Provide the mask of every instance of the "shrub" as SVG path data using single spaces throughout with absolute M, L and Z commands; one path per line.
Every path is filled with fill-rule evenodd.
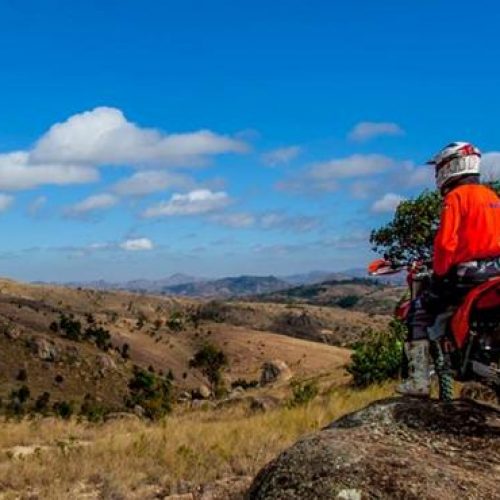
M 364 334 L 363 340 L 355 344 L 350 364 L 348 365 L 347 370 L 352 376 L 354 385 L 358 387 L 365 387 L 371 384 L 383 382 L 385 380 L 398 377 L 402 364 L 403 357 L 402 352 L 403 343 L 406 336 L 406 327 L 400 321 L 394 320 L 390 323 L 389 331 L 381 332 L 376 332 L 370 329 Z
M 340 298 L 336 301 L 336 305 L 342 308 L 349 309 L 353 307 L 359 302 L 360 298 L 359 296 L 355 295 L 349 295 Z
M 23 369 L 20 369 L 17 376 L 16 375 L 16 380 L 23 382 L 27 380 L 28 377 L 26 369 L 22 368 Z
M 74 319 L 73 315 L 67 316 L 64 314 L 60 314 L 59 327 L 66 337 L 71 340 L 77 341 L 81 340 L 82 332 L 82 326 L 80 321 Z
M 121 351 L 121 355 L 123 359 L 129 359 L 130 357 L 130 347 L 128 343 L 124 343 L 122 346 Z
M 96 399 L 89 394 L 86 394 L 80 410 L 80 414 L 85 417 L 91 422 L 98 422 L 103 420 L 107 412 L 106 408 L 99 403 Z
M 144 409 L 146 417 L 152 419 L 156 419 L 160 418 L 171 411 L 171 406 L 173 397 L 171 381 L 164 377 L 160 377 L 151 372 L 142 369 L 138 367 L 134 367 L 134 374 L 128 385 L 130 393 L 126 400 L 126 404 L 129 408 L 133 408 L 137 405 Z
M 183 314 L 179 311 L 176 311 L 172 312 L 169 318 L 166 323 L 167 327 L 171 330 L 177 332 L 182 331 L 184 328 L 184 319 Z
M 60 401 L 62 402 L 58 402 L 54 403 L 53 408 L 55 413 L 60 417 L 67 420 L 68 419 L 72 416 L 74 412 L 73 403 L 65 401 Z
M 197 351 L 193 359 L 190 360 L 190 367 L 199 368 L 203 374 L 207 377 L 212 386 L 212 390 L 214 394 L 220 393 L 223 388 L 222 371 L 227 365 L 228 363 L 227 357 L 223 351 L 213 344 L 207 342 Z
M 306 382 L 293 381 L 291 385 L 293 394 L 292 399 L 288 402 L 288 406 L 293 407 L 307 404 L 311 401 L 318 395 L 319 389 L 316 381 L 304 381 Z
M 98 348 L 104 351 L 108 351 L 112 346 L 110 341 L 111 337 L 109 331 L 99 326 L 92 325 L 87 327 L 84 334 L 86 339 L 94 342 Z
M 50 400 L 50 393 L 48 392 L 44 392 L 40 395 L 39 395 L 35 402 L 34 409 L 35 411 L 43 414 L 47 413 L 48 409 L 48 405 Z
M 9 396 L 9 400 L 6 406 L 6 410 L 8 415 L 22 416 L 25 412 L 25 404 L 28 400 L 30 396 L 30 390 L 26 385 L 22 385 L 20 389 L 16 390 L 12 390 Z
M 52 332 L 57 333 L 59 332 L 59 323 L 55 321 L 54 321 L 50 324 L 49 328 Z

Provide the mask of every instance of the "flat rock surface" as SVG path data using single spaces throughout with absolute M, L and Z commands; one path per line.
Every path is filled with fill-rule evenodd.
M 266 466 L 256 477 L 247 495 L 250 500 L 269 499 L 369 499 L 373 498 L 410 499 L 500 499 L 500 410 L 492 406 L 484 405 L 468 400 L 458 400 L 448 404 L 437 401 L 403 397 L 382 400 L 336 421 L 323 430 L 299 441 Z

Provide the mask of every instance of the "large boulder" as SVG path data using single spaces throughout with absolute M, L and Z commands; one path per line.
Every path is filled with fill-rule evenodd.
M 449 403 L 413 398 L 393 398 L 380 401 L 338 420 L 325 429 L 299 441 L 269 464 L 257 475 L 248 493 L 249 500 L 278 499 L 369 499 L 373 498 L 450 500 L 459 498 L 480 499 L 500 498 L 500 409 L 466 400 L 459 400 Z
M 55 344 L 43 338 L 31 338 L 30 345 L 34 355 L 40 359 L 46 361 L 56 361 L 59 355 L 59 351 Z
M 291 370 L 285 362 L 281 360 L 272 360 L 264 363 L 261 370 L 261 375 L 260 384 L 264 386 L 275 382 L 282 381 L 287 381 L 291 379 L 293 375 Z

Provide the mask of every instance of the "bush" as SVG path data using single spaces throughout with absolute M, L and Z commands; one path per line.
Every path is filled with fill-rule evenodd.
M 82 334 L 82 326 L 80 321 L 74 319 L 73 315 L 67 316 L 64 314 L 60 314 L 59 327 L 60 329 L 68 339 L 76 341 L 80 341 Z
M 289 407 L 294 407 L 304 405 L 313 400 L 317 396 L 319 389 L 316 381 L 308 381 L 304 382 L 295 381 L 291 382 L 293 394 L 292 399 L 288 403 Z
M 50 399 L 50 393 L 46 392 L 44 392 L 37 398 L 35 402 L 34 409 L 37 412 L 44 414 L 47 412 Z
M 166 326 L 171 330 L 175 332 L 179 332 L 183 330 L 184 328 L 184 318 L 183 314 L 179 311 L 175 311 L 173 312 L 172 312 L 169 318 L 166 323 Z
M 23 382 L 27 380 L 28 377 L 26 369 L 22 368 L 23 369 L 20 369 L 16 378 L 16 380 Z
M 393 379 L 398 377 L 401 369 L 403 357 L 403 343 L 406 336 L 406 326 L 397 320 L 393 320 L 390 324 L 388 332 L 376 332 L 370 329 L 365 334 L 363 340 L 355 344 L 350 364 L 348 365 L 347 370 L 352 376 L 354 385 L 358 387 L 365 387 L 372 384 L 382 382 L 388 379 Z
M 197 351 L 193 359 L 190 360 L 190 367 L 199 368 L 203 374 L 207 377 L 212 386 L 212 392 L 215 394 L 223 394 L 224 391 L 222 377 L 222 370 L 228 365 L 228 359 L 224 352 L 216 346 L 207 342 Z
M 104 351 L 108 351 L 112 346 L 110 341 L 111 337 L 109 331 L 99 326 L 92 325 L 87 327 L 84 334 L 86 339 L 94 342 L 98 348 Z
M 7 414 L 10 415 L 20 416 L 24 415 L 25 411 L 25 404 L 28 400 L 30 396 L 30 390 L 26 385 L 22 385 L 20 389 L 11 391 L 8 404 L 6 406 Z
M 123 359 L 129 359 L 130 357 L 130 347 L 128 343 L 124 343 L 122 346 L 121 351 L 121 355 Z
M 99 422 L 103 420 L 107 412 L 106 408 L 96 401 L 90 394 L 86 394 L 80 410 L 80 414 L 85 417 L 91 422 Z
M 72 416 L 74 411 L 73 404 L 70 402 L 64 401 L 60 401 L 62 402 L 56 402 L 53 406 L 54 412 L 60 417 L 67 420 L 68 419 Z
M 355 295 L 349 295 L 340 298 L 336 301 L 336 305 L 342 308 L 349 309 L 353 307 L 359 302 L 360 298 L 359 296 Z
M 142 369 L 138 367 L 134 367 L 134 374 L 128 385 L 130 393 L 126 400 L 126 404 L 129 408 L 133 408 L 137 405 L 144 409 L 146 417 L 152 419 L 156 419 L 160 418 L 171 411 L 172 400 L 173 398 L 171 381 L 167 378 L 158 376 L 151 372 Z

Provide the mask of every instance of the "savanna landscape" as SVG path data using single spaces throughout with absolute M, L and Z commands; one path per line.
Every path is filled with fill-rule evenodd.
M 1 411 L 4 417 L 1 447 L 1 480 L 3 498 L 158 498 L 172 494 L 229 495 L 244 491 L 253 475 L 276 454 L 305 433 L 321 427 L 334 418 L 392 392 L 390 384 L 363 390 L 352 389 L 346 369 L 350 356 L 350 347 L 368 327 L 385 328 L 390 318 L 386 315 L 297 303 L 204 300 L 24 284 L 3 280 L 0 287 L 1 349 Z M 208 345 L 225 356 L 220 368 L 220 380 L 192 360 Z M 263 378 L 263 365 L 277 365 L 277 370 Z

